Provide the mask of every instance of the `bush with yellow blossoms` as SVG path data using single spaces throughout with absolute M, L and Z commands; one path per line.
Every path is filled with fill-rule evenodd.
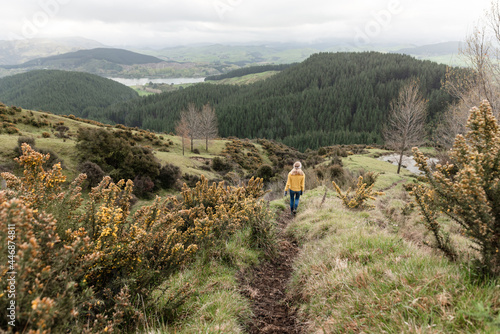
M 363 177 L 359 176 L 357 185 L 355 189 L 349 188 L 344 194 L 338 185 L 333 180 L 332 182 L 335 189 L 344 206 L 347 208 L 354 209 L 370 208 L 374 206 L 370 204 L 369 205 L 368 200 L 375 200 L 375 197 L 385 194 L 382 192 L 373 191 L 374 182 L 368 186 L 367 183 L 363 182 Z
M 457 259 L 459 255 L 450 243 L 450 239 L 437 219 L 439 215 L 443 214 L 458 225 L 463 235 L 470 239 L 473 249 L 477 250 L 479 256 L 478 260 L 484 273 L 496 275 L 500 274 L 500 129 L 488 101 L 483 101 L 479 108 L 472 108 L 467 125 L 469 131 L 464 135 L 458 135 L 449 154 L 452 163 L 436 166 L 435 171 L 431 170 L 426 157 L 417 149 L 413 149 L 415 159 L 420 169 L 425 175 L 425 184 L 411 186 L 412 194 L 416 199 L 421 211 L 426 227 L 435 235 L 436 247 L 444 251 L 450 259 Z
M 134 182 L 122 180 L 115 183 L 107 176 L 88 194 L 88 200 L 82 201 L 81 185 L 85 178 L 82 174 L 67 187 L 59 165 L 45 171 L 43 164 L 49 157 L 35 151 L 28 145 L 22 145 L 23 154 L 17 161 L 25 171 L 19 178 L 9 173 L 1 173 L 7 183 L 7 190 L 0 191 L 1 254 L 8 254 L 8 228 L 15 225 L 17 251 L 15 264 L 9 269 L 7 260 L 0 263 L 0 308 L 5 310 L 9 301 L 6 295 L 9 273 L 16 271 L 16 327 L 7 327 L 7 317 L 0 318 L 0 326 L 14 332 L 20 329 L 28 333 L 73 332 L 91 333 L 132 331 L 140 327 L 145 318 L 143 312 L 156 307 L 151 292 L 171 274 L 193 259 L 199 249 L 206 249 L 223 242 L 238 230 L 262 220 L 269 212 L 258 199 L 264 194 L 262 179 L 251 179 L 246 187 L 227 187 L 222 183 L 209 185 L 205 177 L 192 189 L 184 186 L 179 197 L 159 198 L 151 205 L 140 208 L 134 215 L 130 216 L 130 203 Z

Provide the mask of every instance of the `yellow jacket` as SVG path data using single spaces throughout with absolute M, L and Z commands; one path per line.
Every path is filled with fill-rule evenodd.
M 297 174 L 290 172 L 288 175 L 286 186 L 284 191 L 288 191 L 289 189 L 295 191 L 305 191 L 305 176 L 302 171 L 302 173 L 301 174 Z

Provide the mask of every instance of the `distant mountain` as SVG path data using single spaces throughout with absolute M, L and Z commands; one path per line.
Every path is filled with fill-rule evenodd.
M 413 47 L 409 48 L 404 48 L 396 51 L 393 53 L 398 53 L 411 55 L 418 56 L 424 56 L 428 57 L 439 56 L 454 54 L 458 54 L 461 42 L 455 41 L 447 42 Z
M 49 111 L 56 114 L 74 115 L 79 117 L 96 116 L 96 111 L 121 101 L 127 101 L 138 97 L 137 93 L 132 89 L 110 79 L 103 78 L 99 76 L 86 73 L 55 70 L 35 70 L 29 72 L 7 77 L 0 79 L 0 101 L 8 105 L 16 105 L 28 109 Z
M 141 54 L 123 49 L 107 48 L 95 48 L 97 49 L 81 50 L 64 54 L 34 59 L 23 64 L 8 66 L 2 66 L 5 68 L 28 68 L 37 67 L 60 68 L 68 69 L 85 67 L 90 65 L 94 66 L 95 62 L 101 62 L 108 63 L 108 65 L 131 65 L 157 63 L 164 62 L 160 59 L 152 56 Z
M 85 49 L 103 47 L 104 45 L 96 41 L 79 37 L 65 37 L 67 38 L 47 39 L 38 38 L 19 40 L 0 40 L 0 65 L 14 65 L 26 62 L 33 59 L 55 55 Z

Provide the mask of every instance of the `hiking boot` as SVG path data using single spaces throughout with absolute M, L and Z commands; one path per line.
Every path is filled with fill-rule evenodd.
M 295 208 L 292 212 L 293 215 L 295 216 L 297 212 Z

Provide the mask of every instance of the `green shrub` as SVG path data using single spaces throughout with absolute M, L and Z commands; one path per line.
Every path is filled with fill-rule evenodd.
M 22 136 L 18 138 L 18 151 L 16 151 L 16 153 L 22 154 L 21 149 L 20 149 L 23 143 L 25 143 L 31 146 L 31 147 L 35 147 L 35 138 L 26 136 Z
M 86 174 L 87 178 L 86 179 L 88 183 L 88 189 L 97 186 L 105 175 L 104 171 L 102 170 L 100 166 L 95 163 L 88 161 L 87 161 L 80 163 L 78 166 L 78 170 L 82 173 Z
M 270 165 L 264 164 L 257 169 L 256 176 L 260 178 L 264 179 L 264 181 L 268 181 L 274 176 L 274 172 L 272 167 Z
M 341 165 L 335 164 L 328 167 L 328 171 L 330 175 L 331 179 L 338 179 L 344 176 L 344 170 Z
M 220 157 L 214 157 L 212 160 L 212 168 L 214 171 L 221 172 L 227 172 L 231 170 L 232 168 L 231 164 L 227 161 L 227 159 Z
M 137 197 L 142 198 L 150 198 L 155 185 L 153 181 L 147 176 L 136 176 L 133 181 L 134 183 L 134 193 Z
M 169 163 L 166 163 L 160 170 L 158 178 L 160 184 L 162 188 L 166 189 L 173 188 L 175 187 L 177 182 L 181 176 L 181 171 L 179 167 Z
M 139 175 L 148 176 L 151 180 L 155 180 L 158 176 L 160 172 L 160 162 L 154 155 L 151 148 L 145 146 L 133 145 L 126 139 L 116 135 L 112 131 L 105 129 L 80 128 L 78 131 L 76 147 L 80 156 L 80 161 L 84 161 L 88 160 L 97 164 L 115 180 L 126 179 L 133 179 Z

